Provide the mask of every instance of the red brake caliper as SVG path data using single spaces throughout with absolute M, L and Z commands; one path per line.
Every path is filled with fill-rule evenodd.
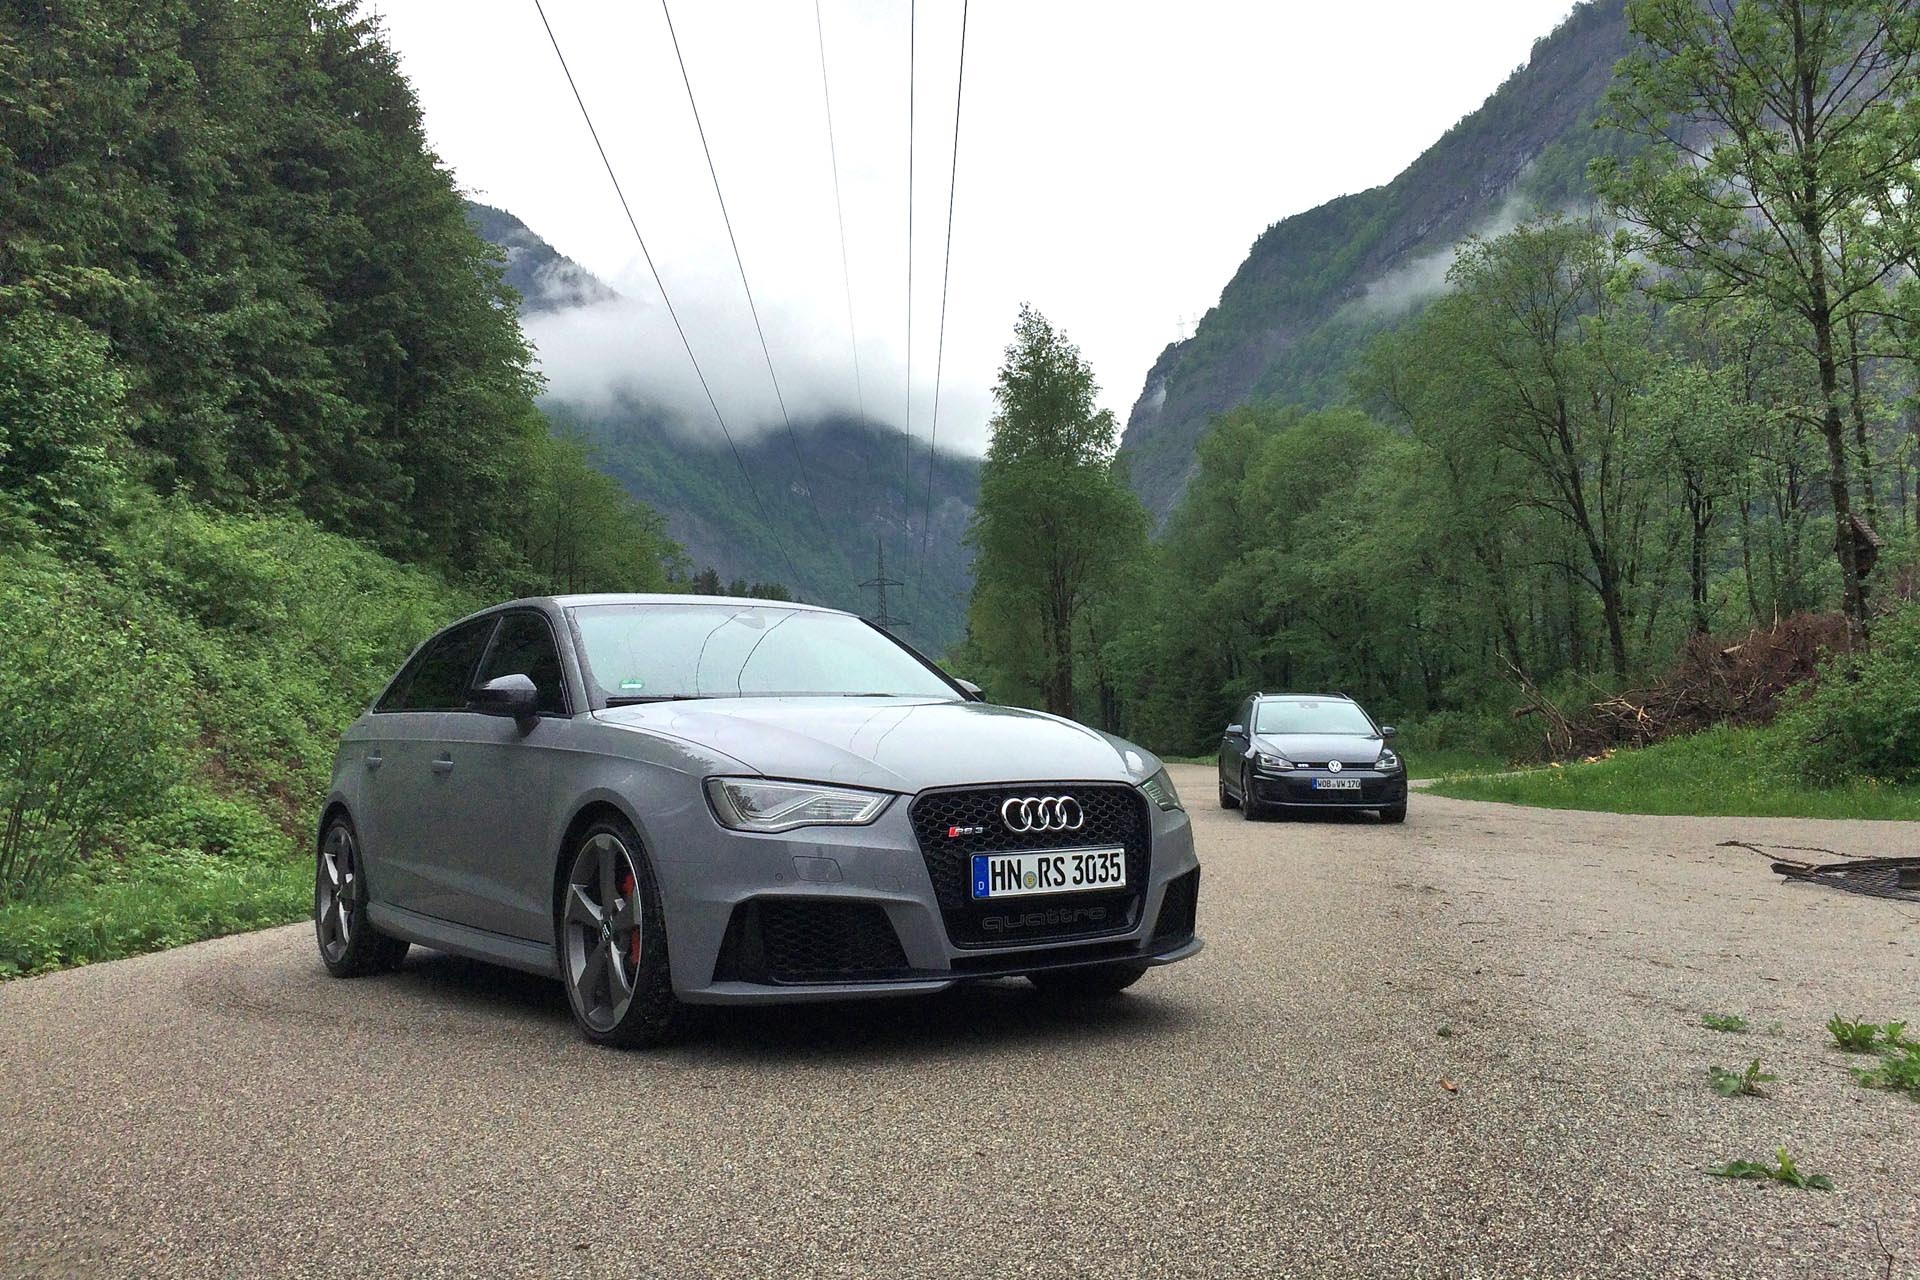
M 636 966 L 640 963 L 640 947 L 641 941 L 639 929 L 635 929 L 630 939 L 630 962 Z M 622 881 L 622 893 L 631 903 L 634 899 L 636 890 L 636 882 L 633 874 L 627 874 Z

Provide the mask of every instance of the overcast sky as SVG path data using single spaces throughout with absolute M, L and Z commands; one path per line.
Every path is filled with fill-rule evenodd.
M 1122 424 L 1157 353 L 1211 306 L 1257 234 L 1284 216 L 1386 181 L 1490 94 L 1570 8 L 1569 0 L 1152 3 L 974 0 L 969 15 L 938 437 L 959 449 L 983 446 L 993 378 L 1020 304 L 1030 301 L 1079 343 Z M 507 209 L 634 301 L 534 327 L 555 390 L 578 396 L 623 379 L 681 408 L 702 430 L 711 419 L 529 0 L 372 0 L 419 94 L 431 143 L 472 196 Z M 678 0 L 672 15 L 785 398 L 794 416 L 857 405 L 813 0 Z M 546 0 L 549 17 L 730 426 L 773 426 L 778 415 L 660 6 L 647 0 Z M 902 0 L 820 0 L 862 385 L 868 415 L 897 427 L 906 403 L 909 4 Z M 961 0 L 919 0 L 913 161 L 912 433 L 924 439 L 932 420 Z

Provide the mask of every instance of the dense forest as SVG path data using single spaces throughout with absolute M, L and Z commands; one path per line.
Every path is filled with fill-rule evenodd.
M 63 0 L 6 7 L 0 27 L 0 525 L 0 974 L 297 914 L 311 889 L 289 850 L 304 845 L 337 733 L 423 634 L 485 600 L 537 589 L 660 586 L 680 567 L 656 517 L 595 467 L 581 443 L 550 434 L 498 252 L 473 233 L 451 175 L 425 147 L 417 101 L 376 28 L 351 5 L 295 0 Z
M 971 666 L 993 692 L 1093 719 L 1165 751 L 1210 753 L 1235 702 L 1256 688 L 1346 692 L 1419 729 L 1413 745 L 1535 757 L 1566 752 L 1581 735 L 1563 730 L 1597 704 L 1642 711 L 1678 664 L 1735 666 L 1751 633 L 1823 637 L 1834 656 L 1816 708 L 1802 692 L 1779 702 L 1801 718 L 1781 746 L 1817 776 L 1852 768 L 1874 777 L 1920 772 L 1920 671 L 1913 667 L 1920 554 L 1919 379 L 1920 139 L 1913 93 L 1920 24 L 1908 5 L 1773 1 L 1733 6 L 1646 1 L 1627 6 L 1635 41 L 1591 127 L 1605 137 L 1585 148 L 1590 213 L 1537 212 L 1503 234 L 1461 242 L 1440 298 L 1358 350 L 1341 404 L 1322 408 L 1259 399 L 1215 416 L 1161 539 L 1126 534 L 1127 553 L 1074 608 L 1074 643 L 1055 667 L 1037 673 L 982 627 L 982 605 L 1009 594 L 1012 570 L 981 559 Z M 1020 415 L 1018 343 L 1004 372 L 995 444 Z M 976 528 L 993 528 L 994 457 Z

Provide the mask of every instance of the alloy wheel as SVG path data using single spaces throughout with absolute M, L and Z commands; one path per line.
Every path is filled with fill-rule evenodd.
M 577 852 L 566 883 L 562 925 L 566 980 L 581 1018 L 593 1031 L 608 1032 L 620 1024 L 633 1000 L 642 954 L 642 915 L 635 858 L 624 842 L 612 832 L 601 830 L 588 837 Z
M 321 847 L 316 885 L 315 922 L 323 957 L 330 963 L 340 963 L 351 945 L 354 926 L 353 915 L 357 885 L 358 863 L 353 834 L 344 823 L 337 823 L 328 830 Z

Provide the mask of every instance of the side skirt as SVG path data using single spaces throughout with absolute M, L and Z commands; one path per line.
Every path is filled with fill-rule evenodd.
M 368 915 L 372 924 L 382 932 L 418 945 L 557 979 L 559 972 L 553 947 L 547 944 L 509 937 L 374 901 L 368 904 Z

